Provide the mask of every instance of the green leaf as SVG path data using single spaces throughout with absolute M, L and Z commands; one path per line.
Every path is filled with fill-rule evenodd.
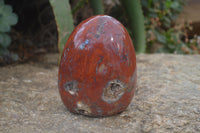
M 141 3 L 143 7 L 148 8 L 149 6 L 149 2 L 146 0 L 141 0 Z M 150 4 L 150 6 L 151 6 L 151 5 Z
M 12 53 L 10 53 L 10 57 L 11 57 L 13 61 L 17 61 L 19 58 L 20 57 L 16 54 Z
M 169 47 L 167 48 L 174 49 L 176 48 L 176 45 L 174 44 L 168 44 L 167 46 Z
M 167 17 L 162 18 L 165 19 L 163 20 L 170 24 L 171 22 L 171 20 Z
M 3 56 L 9 53 L 9 52 L 6 48 L 2 48 L 0 44 L 0 56 Z
M 171 0 L 166 0 L 168 1 L 165 1 L 166 8 L 169 9 L 173 3 Z
M 178 41 L 178 37 L 174 34 L 172 34 L 172 37 L 175 43 Z
M 157 53 L 170 53 L 170 50 L 169 49 L 165 47 L 163 47 L 159 48 L 156 52 Z
M 11 41 L 11 40 L 10 36 L 5 33 L 0 33 L 0 46 L 4 48 L 6 48 L 10 45 Z
M 176 9 L 180 7 L 180 4 L 178 2 L 174 1 L 173 3 L 172 1 L 171 8 Z
M 103 1 L 101 0 L 88 0 L 89 3 L 91 8 L 93 11 L 94 15 L 97 15 L 104 14 L 104 10 Z M 124 1 L 125 1 L 126 0 L 124 0 Z
M 59 39 L 57 40 L 59 40 L 58 44 L 60 56 L 61 57 L 64 47 L 68 39 L 68 38 L 73 30 L 74 29 L 73 20 L 71 12 L 70 3 L 69 5 L 69 0 L 50 0 L 51 5 L 53 10 L 57 25 Z
M 9 32 L 10 31 L 10 27 L 8 23 L 5 22 L 7 21 L 0 21 L 0 32 Z
M 165 44 L 167 43 L 166 38 L 165 36 L 160 33 L 156 31 L 155 32 L 156 37 L 158 41 L 159 42 Z
M 3 6 L 2 10 L 8 14 L 11 14 L 12 12 L 12 7 L 9 5 L 3 5 Z
M 164 22 L 163 23 L 165 27 L 170 28 L 171 24 L 171 20 L 167 17 L 165 17 L 163 18 Z
M 16 14 L 12 13 L 13 14 L 9 14 L 6 18 L 5 16 L 5 21 L 7 21 L 9 25 L 13 25 L 17 24 L 18 18 Z
M 4 0 L 0 0 L 0 5 L 4 5 Z M 1 8 L 1 7 L 0 6 L 0 8 Z
M 17 61 L 19 58 L 20 57 L 16 54 L 10 52 L 5 48 L 0 47 L 0 56 L 6 56 L 10 57 L 13 61 Z
M 5 5 L 3 1 L 2 3 L 2 0 L 0 0 L 1 1 L 0 6 L 0 32 L 9 32 L 10 30 L 10 26 L 15 25 L 17 23 L 18 19 L 17 15 L 16 14 L 12 12 L 12 7 L 9 5 Z
M 144 18 L 141 5 L 140 0 L 119 0 L 123 3 L 122 4 L 126 10 L 126 11 L 130 25 L 134 38 L 134 44 L 136 52 L 137 53 L 144 53 L 146 49 L 145 31 Z

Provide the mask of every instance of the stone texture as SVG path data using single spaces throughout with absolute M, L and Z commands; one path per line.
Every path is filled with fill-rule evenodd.
M 47 55 L 44 59 L 37 62 L 31 62 L 12 66 L 0 67 L 0 132 L 3 133 L 76 133 L 80 132 L 85 133 L 89 132 L 92 133 L 110 132 L 117 133 L 162 133 L 196 133 L 200 132 L 200 55 L 168 55 L 156 54 L 154 55 L 141 55 L 137 56 L 138 80 L 136 93 L 129 107 L 122 113 L 115 116 L 102 118 L 91 118 L 70 113 L 65 107 L 61 101 L 57 88 L 57 79 L 58 67 L 56 66 L 57 62 L 57 55 Z

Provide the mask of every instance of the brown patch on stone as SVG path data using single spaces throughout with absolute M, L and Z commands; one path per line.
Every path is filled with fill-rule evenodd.
M 89 115 L 91 114 L 91 110 L 88 105 L 84 104 L 83 102 L 79 101 L 78 103 L 77 101 L 77 106 L 76 110 L 78 114 Z
M 119 80 L 114 80 L 110 81 L 106 87 L 105 87 L 103 92 L 102 99 L 107 102 L 111 103 L 116 101 L 119 100 L 124 93 L 127 88 L 124 83 Z
M 68 81 L 70 82 L 66 82 L 64 85 L 64 87 L 65 91 L 69 92 L 71 95 L 75 95 L 79 89 L 78 86 L 78 82 L 76 81 Z

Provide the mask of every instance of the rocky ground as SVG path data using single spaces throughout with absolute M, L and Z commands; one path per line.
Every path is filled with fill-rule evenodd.
M 104 133 L 108 132 L 119 133 L 188 133 L 196 133 L 200 132 L 200 55 L 166 55 L 162 54 L 146 55 L 138 55 L 137 60 L 138 76 L 137 89 L 134 97 L 129 107 L 122 113 L 115 116 L 103 118 L 91 118 L 70 113 L 62 103 L 58 93 L 57 84 L 57 74 L 58 70 L 57 63 L 58 54 L 49 54 L 41 59 L 22 64 L 8 66 L 0 68 L 0 132 L 3 133 L 79 133 L 77 132 L 86 133 Z

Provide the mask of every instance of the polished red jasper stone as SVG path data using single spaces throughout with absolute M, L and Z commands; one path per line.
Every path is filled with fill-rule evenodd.
M 59 68 L 58 81 L 60 95 L 63 102 L 66 107 L 72 112 L 89 116 L 108 116 L 116 114 L 126 109 L 130 103 L 132 99 L 136 85 L 136 57 L 133 45 L 130 37 L 127 31 L 123 25 L 119 21 L 109 16 L 103 15 L 99 15 L 90 18 L 84 21 L 76 27 L 70 36 L 64 48 L 61 59 Z

